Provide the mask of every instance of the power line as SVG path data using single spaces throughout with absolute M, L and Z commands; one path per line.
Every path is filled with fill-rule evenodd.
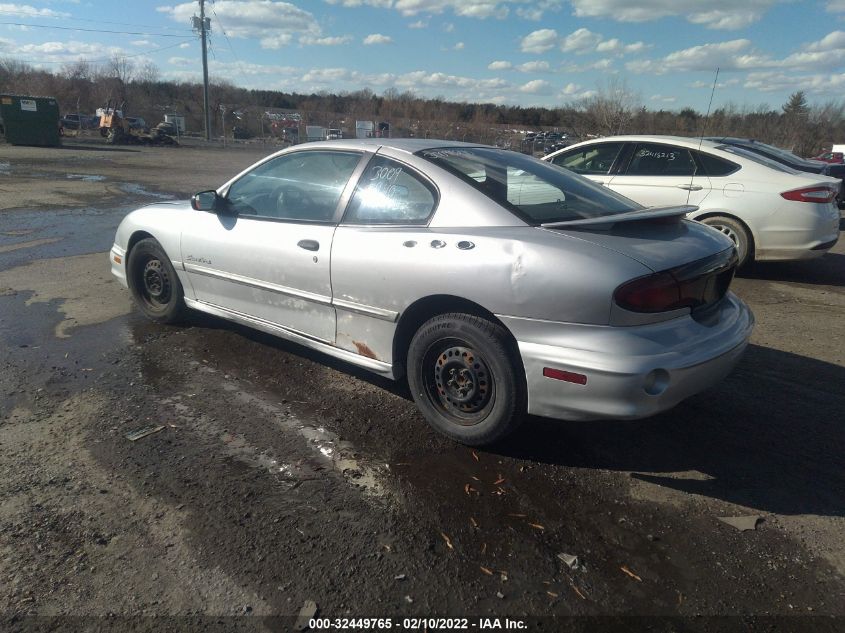
M 224 27 L 221 21 L 214 8 L 214 4 L 212 2 L 212 11 L 217 21 L 231 51 L 236 60 L 240 61 L 239 57 L 232 46 Z
M 100 59 L 72 59 L 60 61 L 34 60 L 15 60 L 22 63 L 37 64 L 71 64 L 84 62 L 85 63 L 102 63 L 112 61 L 112 58 L 104 58 Z M 132 58 L 170 49 L 181 46 L 182 42 L 168 46 L 128 55 L 118 55 L 122 58 Z
M 143 32 L 118 31 L 114 30 L 89 29 L 74 27 L 68 27 L 45 25 L 41 25 L 1 21 L 0 25 L 10 25 L 37 28 L 74 31 L 117 34 L 133 35 L 153 37 L 188 38 L 193 38 L 195 35 L 186 35 L 166 34 Z
M 56 19 L 66 21 L 75 21 L 92 23 L 97 24 L 106 24 L 124 26 L 131 26 L 141 28 L 146 28 L 170 30 L 187 31 L 183 28 L 172 27 L 165 25 L 152 25 L 133 23 L 127 23 L 114 21 L 100 20 L 72 17 L 63 15 L 39 15 L 26 17 L 37 17 L 43 19 Z M 20 16 L 22 14 L 17 11 L 8 11 L 0 10 L 0 15 Z

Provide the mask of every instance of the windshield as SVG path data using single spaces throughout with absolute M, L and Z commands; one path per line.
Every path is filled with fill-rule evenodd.
M 741 156 L 756 163 L 785 173 L 794 174 L 799 174 L 800 172 L 788 166 L 759 154 L 741 147 L 732 145 L 719 145 L 716 149 Z
M 452 173 L 531 224 L 538 224 L 604 217 L 644 208 L 638 204 L 567 170 L 519 153 L 491 148 L 448 147 L 422 151 L 419 155 Z

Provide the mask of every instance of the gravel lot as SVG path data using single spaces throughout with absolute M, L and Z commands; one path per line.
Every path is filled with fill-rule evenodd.
M 634 422 L 570 423 L 531 418 L 516 437 L 493 449 L 475 451 L 450 443 L 431 432 L 409 399 L 407 389 L 282 341 L 204 316 L 182 327 L 155 326 L 132 309 L 128 294 L 109 275 L 107 255 L 117 225 L 127 210 L 146 202 L 215 187 L 273 148 L 118 148 L 82 142 L 55 149 L 0 146 L 0 627 L 4 630 L 290 630 L 305 601 L 314 600 L 322 617 L 470 617 L 470 629 L 484 617 L 524 620 L 532 630 L 780 630 L 845 631 L 845 241 L 818 262 L 758 266 L 733 284 L 758 317 L 752 344 L 734 373 L 722 384 L 655 418 Z M 755 531 L 740 531 L 717 517 L 761 516 Z M 133 443 L 125 434 L 151 424 L 165 428 Z M 557 554 L 578 555 L 578 569 L 570 569 Z

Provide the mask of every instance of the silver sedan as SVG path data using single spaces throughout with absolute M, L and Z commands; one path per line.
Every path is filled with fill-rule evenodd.
M 665 410 L 727 376 L 746 346 L 754 322 L 751 312 L 729 289 L 736 263 L 735 245 L 716 230 L 684 219 L 690 207 L 648 209 L 570 172 L 517 153 L 452 141 L 412 140 L 332 141 L 300 145 L 266 157 L 216 190 L 197 193 L 190 202 L 158 203 L 130 212 L 120 224 L 110 256 L 112 272 L 129 290 L 142 313 L 164 324 L 184 318 L 188 310 L 202 311 L 268 332 L 394 379 L 406 377 L 417 406 L 435 429 L 460 442 L 476 446 L 493 442 L 513 431 L 526 413 L 571 420 L 641 418 Z

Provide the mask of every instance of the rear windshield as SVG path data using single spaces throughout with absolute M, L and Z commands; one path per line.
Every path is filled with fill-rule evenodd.
M 448 147 L 422 151 L 419 155 L 452 173 L 531 224 L 537 224 L 603 217 L 644 208 L 638 204 L 567 170 L 519 153 L 489 148 Z
M 765 166 L 785 173 L 794 174 L 800 173 L 799 171 L 762 155 L 738 146 L 728 145 L 722 145 L 715 148 L 723 151 L 743 157 L 754 162 Z

